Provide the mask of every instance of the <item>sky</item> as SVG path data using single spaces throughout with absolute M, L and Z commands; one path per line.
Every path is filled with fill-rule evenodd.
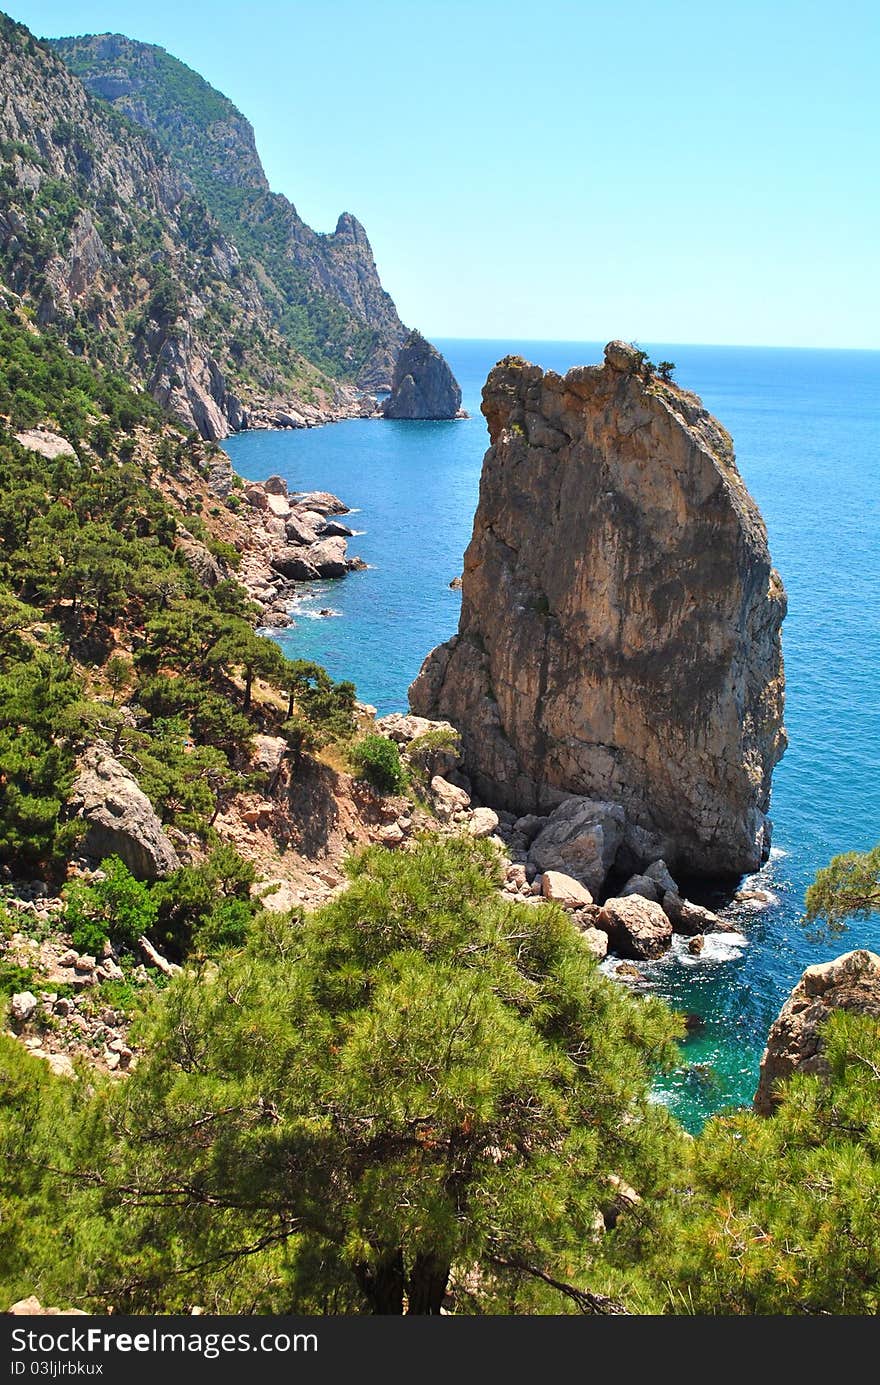
M 11 14 L 41 36 L 113 31 L 162 45 L 226 93 L 251 121 L 270 182 L 317 230 L 331 230 L 341 210 L 352 211 L 367 228 L 382 278 L 405 321 L 431 336 L 591 341 L 613 337 L 643 341 L 880 348 L 880 94 L 880 0 L 626 0 L 373 0 L 183 0 L 6 0 Z

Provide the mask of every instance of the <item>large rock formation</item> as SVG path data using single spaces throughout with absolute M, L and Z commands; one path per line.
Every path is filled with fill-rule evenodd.
M 807 967 L 771 1028 L 761 1064 L 759 1081 L 753 1104 L 759 1114 L 770 1115 L 780 1099 L 779 1085 L 795 1072 L 827 1074 L 828 1064 L 823 1051 L 822 1027 L 834 1008 L 872 1016 L 880 1021 L 880 956 L 864 949 L 844 954 L 830 962 Z
M 151 880 L 164 877 L 180 867 L 181 863 L 149 800 L 130 773 L 115 759 L 108 747 L 99 743 L 85 751 L 71 797 L 71 808 L 88 826 L 81 845 L 86 855 L 101 859 L 113 855 L 119 856 L 136 878 Z
M 383 404 L 383 414 L 390 419 L 427 420 L 451 419 L 458 416 L 461 408 L 461 391 L 445 359 L 418 331 L 413 330 L 399 352 L 395 363 L 391 394 Z
M 449 720 L 462 731 L 465 766 L 479 796 L 517 812 L 548 811 L 567 794 L 623 806 L 627 821 L 616 865 L 628 871 L 661 857 L 674 869 L 705 875 L 732 875 L 756 869 L 769 851 L 770 775 L 786 744 L 782 721 L 784 683 L 779 630 L 787 606 L 781 582 L 771 566 L 764 523 L 735 466 L 731 439 L 695 396 L 644 371 L 638 351 L 616 341 L 606 348 L 604 365 L 572 369 L 564 378 L 512 356 L 496 365 L 482 393 L 491 442 L 484 463 L 473 536 L 466 554 L 459 634 L 429 655 L 409 695 L 415 713 Z

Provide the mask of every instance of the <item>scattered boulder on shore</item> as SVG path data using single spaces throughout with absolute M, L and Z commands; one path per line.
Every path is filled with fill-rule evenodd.
M 625 815 L 620 805 L 578 797 L 568 797 L 552 811 L 534 838 L 529 849 L 529 859 L 539 871 L 555 870 L 573 877 L 595 894 L 600 890 L 623 838 Z M 520 819 L 514 826 L 519 829 Z
M 662 906 L 673 926 L 675 932 L 689 936 L 717 932 L 736 932 L 734 925 L 704 907 L 683 898 L 678 894 L 667 891 L 662 897 Z
M 641 873 L 630 877 L 620 891 L 620 896 L 625 897 L 631 895 L 637 895 L 655 902 L 661 902 L 663 892 L 658 882 Z
M 543 898 L 559 903 L 565 909 L 579 909 L 593 904 L 593 896 L 585 887 L 572 877 L 553 870 L 546 870 L 541 877 Z
M 759 1080 L 753 1103 L 754 1109 L 760 1115 L 771 1115 L 780 1098 L 779 1085 L 795 1072 L 827 1074 L 829 1070 L 824 1051 L 822 1028 L 833 1009 L 839 1009 L 880 1019 L 880 956 L 868 950 L 855 950 L 844 954 L 829 962 L 807 967 L 771 1028 L 761 1063 Z
M 73 786 L 70 802 L 71 810 L 85 822 L 87 830 L 80 847 L 85 855 L 98 859 L 117 855 L 138 879 L 153 880 L 166 876 L 180 867 L 181 863 L 150 802 L 133 777 L 101 742 L 86 750 L 81 758 L 79 773 Z
M 320 516 L 314 517 L 311 512 L 294 511 L 286 521 L 285 526 L 286 537 L 290 545 L 307 547 L 317 542 L 319 537 L 318 526 L 313 522 L 313 518 L 320 520 Z
M 609 940 L 604 930 L 591 926 L 579 927 L 579 935 L 588 949 L 598 961 L 602 961 L 607 956 Z
M 338 497 L 329 492 L 313 491 L 314 492 L 297 493 L 289 497 L 293 508 L 299 511 L 310 511 L 320 516 L 325 517 L 329 515 L 346 514 L 350 512 L 349 507 Z
M 622 957 L 638 960 L 656 959 L 670 948 L 672 937 L 672 925 L 660 905 L 637 895 L 631 895 L 624 898 L 612 898 L 607 900 L 597 916 L 596 925 L 608 934 L 611 948 Z
M 307 561 L 315 570 L 321 578 L 334 578 L 344 576 L 348 570 L 345 538 L 333 537 L 320 540 L 309 547 L 306 552 Z
M 307 557 L 308 549 L 288 545 L 280 548 L 272 555 L 270 562 L 272 569 L 287 579 L 297 581 L 308 581 L 317 580 L 319 576 L 318 570 Z
M 332 519 L 328 518 L 323 520 L 318 527 L 318 536 L 321 538 L 348 538 L 353 537 L 354 533 L 351 527 L 336 519 Z
M 458 415 L 461 407 L 461 391 L 445 359 L 419 332 L 414 330 L 401 347 L 396 359 L 391 393 L 381 407 L 386 419 L 433 420 L 455 419 Z
M 456 812 L 469 808 L 471 800 L 469 794 L 463 789 L 449 782 L 439 775 L 435 775 L 430 782 L 430 792 L 436 814 L 441 820 L 450 818 Z
M 737 470 L 730 437 L 694 395 L 646 371 L 636 348 L 615 341 L 607 346 L 604 365 L 574 368 L 564 378 L 511 356 L 494 367 L 482 394 L 490 434 L 472 540 L 466 553 L 459 634 L 429 654 L 410 692 L 411 707 L 421 715 L 446 718 L 462 732 L 465 768 L 481 800 L 523 814 L 546 808 L 559 793 L 616 803 L 627 816 L 628 875 L 662 856 L 673 871 L 723 879 L 758 869 L 770 850 L 769 801 L 772 769 L 785 747 L 780 629 L 787 605 L 781 581 L 772 568 L 763 521 Z

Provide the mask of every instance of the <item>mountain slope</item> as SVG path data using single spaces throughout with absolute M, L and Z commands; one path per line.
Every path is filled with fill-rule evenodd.
M 96 102 L 56 55 L 21 26 L 0 15 L 0 285 L 20 297 L 41 327 L 49 327 L 76 353 L 125 373 L 189 426 L 215 440 L 243 424 L 244 408 L 291 402 L 337 412 L 353 409 L 352 397 L 298 352 L 277 328 L 258 281 L 200 199 L 193 185 L 151 138 L 106 104 Z
M 149 131 L 189 178 L 224 231 L 255 268 L 274 319 L 291 342 L 327 372 L 369 388 L 386 384 L 391 377 L 396 352 L 407 335 L 389 295 L 382 288 L 366 233 L 356 218 L 344 212 L 331 235 L 318 234 L 308 227 L 286 197 L 271 192 L 256 149 L 252 127 L 232 103 L 196 73 L 162 49 L 114 34 L 52 40 L 52 46 L 92 93 Z

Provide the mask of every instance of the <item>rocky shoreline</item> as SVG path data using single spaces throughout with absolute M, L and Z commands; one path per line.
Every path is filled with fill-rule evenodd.
M 264 482 L 247 482 L 241 494 L 246 506 L 250 543 L 243 555 L 237 577 L 260 610 L 259 623 L 263 629 L 284 628 L 292 623 L 290 608 L 300 583 L 344 577 L 348 572 L 362 570 L 368 565 L 359 557 L 348 555 L 347 542 L 354 532 L 340 517 L 351 512 L 343 500 L 327 492 L 301 492 L 290 495 L 283 477 L 271 476 Z

